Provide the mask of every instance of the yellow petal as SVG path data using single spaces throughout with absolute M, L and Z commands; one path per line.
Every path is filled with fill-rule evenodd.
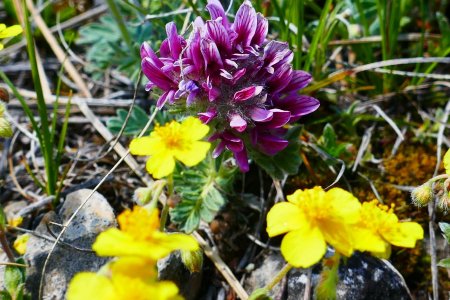
M 444 156 L 443 160 L 444 166 L 446 173 L 446 174 L 450 175 L 450 150 L 449 148 Z
M 183 248 L 185 247 L 190 249 L 192 245 L 189 240 L 179 239 L 178 241 L 186 242 L 187 245 L 178 245 L 178 247 L 174 247 L 174 245 L 162 239 L 146 240 L 138 240 L 133 236 L 125 233 L 115 228 L 111 228 L 100 234 L 97 238 L 92 247 L 93 250 L 100 256 L 136 257 L 146 258 L 152 260 L 157 260 L 166 256 L 171 252 L 177 249 Z
M 137 257 L 123 257 L 110 263 L 109 264 L 109 270 L 114 274 L 121 274 L 130 277 L 139 278 L 145 281 L 152 281 L 157 279 L 156 261 L 154 261 Z
M 173 156 L 169 153 L 162 153 L 160 154 L 151 156 L 147 161 L 146 166 L 147 171 L 156 179 L 160 179 L 172 173 L 173 173 L 175 166 L 175 161 Z
M 10 37 L 13 37 L 22 33 L 23 31 L 22 27 L 19 25 L 14 25 L 1 30 L 0 31 L 0 38 L 2 39 Z
M 380 253 L 385 253 L 388 249 L 388 245 L 380 235 L 375 231 L 368 229 L 355 226 L 351 232 L 355 250 L 366 251 Z
M 307 268 L 319 262 L 325 253 L 327 247 L 324 238 L 318 228 L 308 228 L 306 227 L 301 229 L 289 232 L 283 239 L 281 245 L 281 252 L 286 261 L 295 267 Z
M 4 46 L 1 42 L 0 44 L 0 49 L 1 51 L 4 47 Z
M 170 252 L 177 250 L 195 251 L 199 249 L 199 246 L 196 240 L 191 236 L 185 234 L 179 233 L 174 233 L 170 234 L 159 232 L 155 232 L 154 236 L 155 242 L 158 246 L 158 247 L 162 247 L 166 248 Z
M 354 248 L 354 244 L 351 236 L 352 228 L 348 225 L 344 223 L 334 222 L 324 220 L 324 221 L 319 224 L 321 232 L 322 232 L 327 243 L 334 247 L 337 251 L 345 256 L 349 257 L 353 252 Z
M 271 237 L 290 231 L 299 229 L 303 227 L 308 226 L 306 223 L 304 214 L 299 207 L 289 202 L 282 202 L 274 205 L 270 210 L 267 215 L 267 232 L 270 238 Z
M 414 222 L 400 222 L 390 230 L 382 232 L 383 238 L 387 241 L 393 245 L 401 247 L 414 248 L 417 240 L 423 239 L 424 233 L 423 229 L 418 223 Z
M 184 138 L 196 141 L 201 139 L 206 136 L 206 135 L 209 131 L 209 126 L 202 123 L 198 118 L 192 117 L 187 117 L 182 123 L 181 127 L 185 136 L 184 137 Z
M 287 200 L 292 203 L 295 204 L 299 204 L 303 202 L 312 202 L 321 201 L 321 200 L 325 195 L 325 191 L 319 186 L 317 186 L 312 189 L 298 190 L 296 190 L 294 194 L 290 195 L 287 196 Z
M 188 151 L 184 150 L 176 151 L 175 154 L 175 158 L 185 164 L 185 165 L 190 167 L 196 165 L 202 161 L 204 160 L 211 145 L 210 143 L 206 142 L 198 141 L 194 141 L 189 147 Z
M 82 272 L 75 275 L 71 281 L 68 288 L 67 295 L 66 293 L 67 300 L 84 300 L 88 299 L 107 300 L 121 300 L 117 295 L 111 282 L 107 277 L 95 274 L 95 273 Z
M 146 137 L 137 138 L 133 139 L 130 144 L 129 149 L 130 147 L 130 153 L 134 155 L 139 155 L 146 156 L 154 154 L 156 152 L 155 149 L 157 149 L 160 144 L 161 144 L 159 140 L 149 136 L 144 136 Z
M 29 239 L 30 235 L 28 234 L 23 234 L 19 236 L 18 236 L 14 242 L 14 244 L 13 245 L 15 250 L 21 255 L 25 254 L 27 246 L 27 243 Z
M 1 25 L 0 23 L 0 32 L 4 30 L 6 27 L 6 25 L 2 23 Z
M 325 201 L 332 204 L 333 211 L 332 213 L 335 217 L 339 218 L 343 221 L 348 224 L 355 223 L 359 220 L 360 214 L 361 204 L 358 199 L 351 194 L 351 193 L 340 188 L 333 188 L 326 192 Z

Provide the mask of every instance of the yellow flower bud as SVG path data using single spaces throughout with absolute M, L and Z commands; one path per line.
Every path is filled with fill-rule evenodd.
M 413 204 L 419 207 L 421 207 L 427 205 L 432 198 L 432 196 L 433 196 L 431 183 L 427 182 L 417 187 L 411 192 L 411 196 Z
M 182 262 L 191 273 L 198 272 L 202 269 L 203 261 L 203 253 L 201 249 L 197 249 L 199 250 L 190 251 L 184 250 L 180 250 L 181 258 Z

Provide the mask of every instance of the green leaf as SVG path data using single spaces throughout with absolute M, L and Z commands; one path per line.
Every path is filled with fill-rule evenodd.
M 177 167 L 177 171 L 174 174 L 175 193 L 181 197 L 181 202 L 174 208 L 170 212 L 171 220 L 179 225 L 180 229 L 188 233 L 192 232 L 198 228 L 200 221 L 211 222 L 221 207 L 225 204 L 226 200 L 219 190 L 227 190 L 233 176 L 235 172 L 210 170 L 216 165 L 203 162 L 195 168 L 184 169 L 180 166 Z
M 0 300 L 12 300 L 11 296 L 10 295 L 7 291 L 0 291 Z
M 440 260 L 437 265 L 444 268 L 450 268 L 450 258 L 447 258 Z
M 20 267 L 12 266 L 6 266 L 5 270 L 4 279 L 4 284 L 6 289 L 13 298 L 17 298 L 15 296 L 19 294 L 23 284 L 25 280 L 25 277 L 23 272 Z
M 448 223 L 440 222 L 439 225 L 440 228 L 443 233 L 444 236 L 448 243 L 450 244 L 450 224 Z
M 141 132 L 141 131 L 146 125 L 149 120 L 149 115 L 141 108 L 137 106 L 134 106 L 129 119 L 123 133 L 124 136 L 135 136 Z M 118 134 L 122 127 L 125 122 L 128 111 L 124 109 L 118 109 L 116 112 L 116 117 L 110 118 L 107 122 L 107 126 L 110 131 L 114 134 Z M 166 122 L 168 118 L 164 112 L 158 112 L 155 118 L 158 123 L 162 124 Z M 147 134 L 152 130 L 151 126 L 146 133 Z M 152 107 L 152 111 L 154 111 L 155 107 Z
M 349 145 L 352 145 L 348 143 L 338 143 L 337 141 L 337 137 L 334 129 L 331 124 L 327 123 L 324 128 L 323 131 L 322 135 L 319 139 L 318 142 L 318 146 L 325 151 L 331 156 L 335 158 L 339 158 L 340 156 L 344 154 L 348 154 L 347 150 Z
M 438 22 L 440 31 L 442 35 L 441 43 L 441 47 L 444 49 L 449 46 L 450 46 L 450 27 L 448 19 L 441 13 L 439 12 L 436 13 L 436 18 Z
M 301 163 L 302 162 L 299 155 L 300 149 L 299 143 L 294 141 L 290 141 L 289 145 L 285 149 L 273 156 L 269 156 L 254 150 L 249 150 L 251 156 L 257 164 L 265 170 L 272 178 L 279 179 L 283 179 L 287 175 L 291 175 L 296 174 Z

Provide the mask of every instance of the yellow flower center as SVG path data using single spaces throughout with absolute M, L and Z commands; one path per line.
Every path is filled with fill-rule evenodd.
M 186 142 L 180 129 L 179 123 L 172 121 L 169 125 L 162 127 L 155 127 L 155 134 L 159 136 L 165 145 L 167 149 L 182 151 L 187 149 L 188 145 Z

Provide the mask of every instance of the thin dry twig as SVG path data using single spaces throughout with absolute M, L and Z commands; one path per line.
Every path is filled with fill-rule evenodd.
M 203 249 L 206 256 L 211 259 L 217 269 L 234 290 L 240 299 L 244 300 L 248 299 L 248 295 L 240 283 L 236 278 L 229 268 L 214 249 L 210 247 L 204 239 L 198 232 L 194 232 L 193 235 L 199 243 Z

